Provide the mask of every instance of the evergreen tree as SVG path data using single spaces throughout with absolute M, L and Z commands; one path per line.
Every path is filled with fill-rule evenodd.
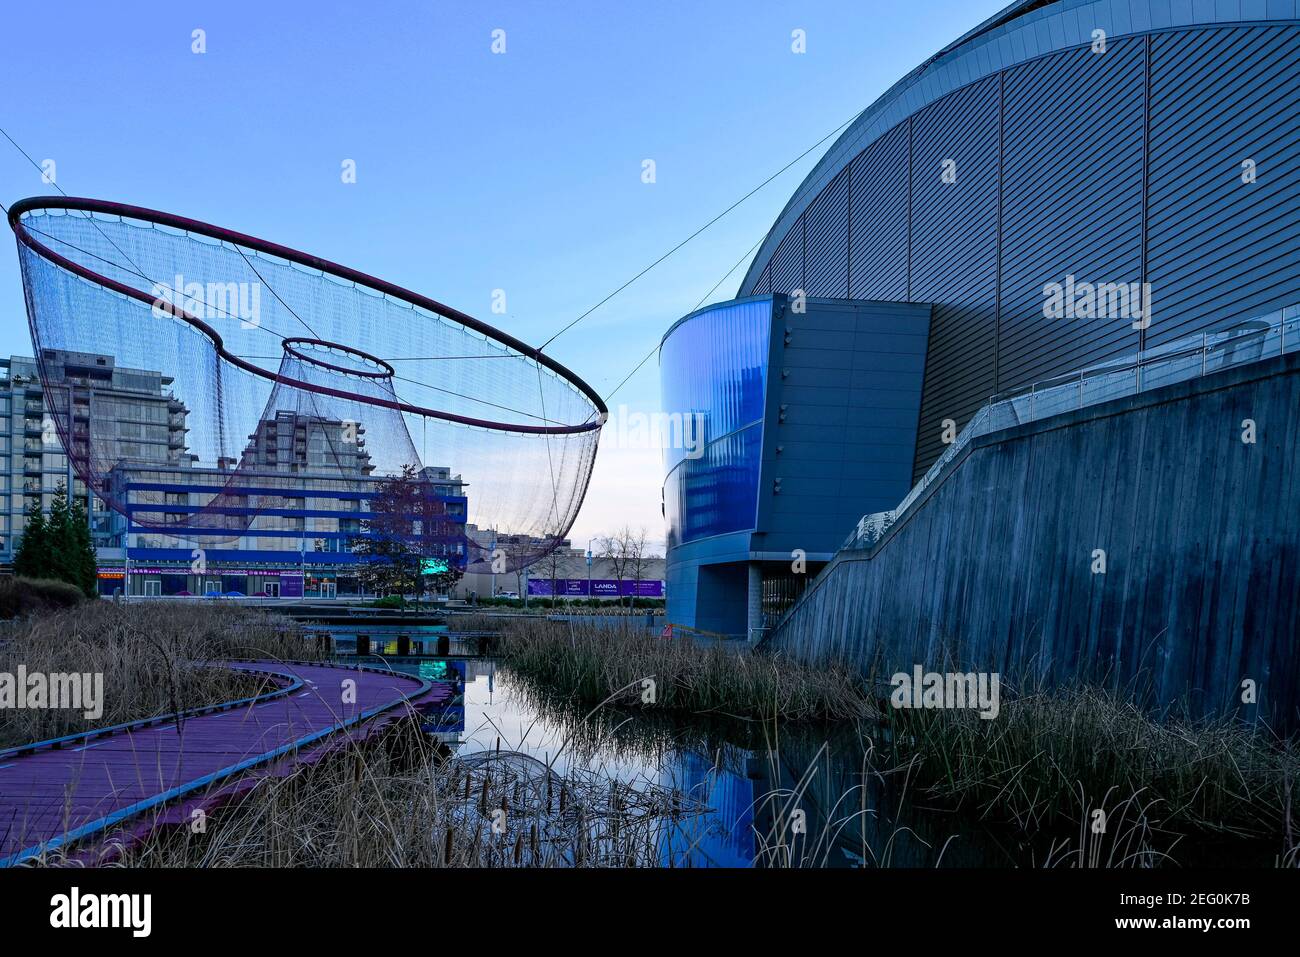
M 57 580 L 75 584 L 74 534 L 69 513 L 67 490 L 65 484 L 60 482 L 55 492 L 47 521 L 49 548 L 49 569 L 47 577 Z
M 90 531 L 88 514 L 82 501 L 78 499 L 72 503 L 70 510 L 70 519 L 74 531 L 73 540 L 75 577 L 74 582 L 88 598 L 98 597 L 98 562 Z
M 80 501 L 70 502 L 65 484 L 61 482 L 55 492 L 48 518 L 43 514 L 38 500 L 27 509 L 24 533 L 14 560 L 14 574 L 23 577 L 58 580 L 77 586 L 88 598 L 97 595 L 97 560 L 88 525 L 88 517 L 84 506 Z
M 26 510 L 24 529 L 14 560 L 14 572 L 16 576 L 38 579 L 50 577 L 50 531 L 38 497 Z

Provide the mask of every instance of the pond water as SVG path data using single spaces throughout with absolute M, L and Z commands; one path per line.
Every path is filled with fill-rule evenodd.
M 491 659 L 465 659 L 464 731 L 438 734 L 459 757 L 494 751 L 523 753 L 549 765 L 562 776 L 575 769 L 619 781 L 633 788 L 657 788 L 680 793 L 702 812 L 666 823 L 658 841 L 659 864 L 674 867 L 745 867 L 768 860 L 823 867 L 892 866 L 971 866 L 1011 860 L 987 835 L 968 836 L 948 814 L 922 813 L 875 777 L 864 775 L 847 742 L 827 739 L 826 734 L 780 732 L 780 748 L 766 747 L 759 729 L 701 723 L 662 722 L 609 710 L 586 715 L 545 701 Z M 431 678 L 441 676 L 442 662 L 389 659 L 395 670 Z
M 880 729 L 773 727 L 755 723 L 670 720 L 607 707 L 590 714 L 547 698 L 545 691 L 522 683 L 492 658 L 451 658 L 465 669 L 464 730 L 442 731 L 435 736 L 460 758 L 493 753 L 528 756 L 563 776 L 575 772 L 642 791 L 681 794 L 694 813 L 664 818 L 654 845 L 660 867 L 816 866 L 821 867 L 950 867 L 1067 866 L 1083 847 L 1096 847 L 1086 834 L 1073 827 L 1054 834 L 1028 834 L 1013 825 L 929 805 L 902 771 L 879 774 L 866 754 Z M 1178 841 L 1171 861 L 1181 865 L 1269 866 L 1272 849 L 1241 842 Z M 389 657 L 381 659 L 396 670 L 430 679 L 443 676 L 447 660 Z M 452 637 L 453 652 L 470 644 Z

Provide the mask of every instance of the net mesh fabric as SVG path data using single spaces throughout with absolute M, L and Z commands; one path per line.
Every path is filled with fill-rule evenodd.
M 19 242 L 29 322 L 44 380 L 50 349 L 110 356 L 117 368 L 162 373 L 187 430 L 176 463 L 221 471 L 222 492 L 183 522 L 219 540 L 237 536 L 251 524 L 258 508 L 230 509 L 231 502 L 246 504 L 251 477 L 268 469 L 259 441 L 270 423 L 296 421 L 316 440 L 308 469 L 325 473 L 358 467 L 358 439 L 372 477 L 396 474 L 404 466 L 444 468 L 463 483 L 469 521 L 481 531 L 466 542 L 471 569 L 491 561 L 491 540 L 510 536 L 515 545 L 500 557 L 509 571 L 542 557 L 569 531 L 586 490 L 598 442 L 600 413 L 592 397 L 563 375 L 503 342 L 426 308 L 370 286 L 241 244 L 150 221 L 78 210 L 30 208 L 19 221 L 32 240 L 87 270 L 150 296 L 152 306 L 80 275 Z M 123 472 L 138 465 L 119 442 L 74 422 L 78 388 L 72 376 L 65 385 L 46 386 L 47 411 L 79 477 L 113 508 L 124 512 Z M 227 359 L 207 332 L 173 312 L 184 310 L 217 333 L 226 351 L 271 375 L 258 375 Z M 138 524 L 174 531 L 179 518 L 161 513 L 137 518 Z M 519 428 L 594 426 L 581 431 L 530 433 Z

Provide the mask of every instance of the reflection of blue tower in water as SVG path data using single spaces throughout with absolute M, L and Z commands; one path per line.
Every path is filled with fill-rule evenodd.
M 690 802 L 697 802 L 711 809 L 708 813 L 684 817 L 678 821 L 664 820 L 660 845 L 662 863 L 680 867 L 751 867 L 755 856 L 755 842 L 753 830 L 754 784 L 746 776 L 715 765 L 712 760 L 696 751 L 677 752 L 677 762 L 669 762 L 662 784 L 682 791 Z
M 419 706 L 417 710 L 421 715 L 421 728 L 427 733 L 442 735 L 458 735 L 465 730 L 465 708 L 466 662 L 447 659 L 420 661 L 416 674 L 423 679 L 444 684 L 449 687 L 450 695 L 446 699 L 433 704 Z

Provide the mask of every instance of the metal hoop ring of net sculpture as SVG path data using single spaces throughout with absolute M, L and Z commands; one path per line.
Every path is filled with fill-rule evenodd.
M 43 448 L 66 451 L 77 478 L 151 544 L 190 549 L 272 534 L 287 539 L 282 548 L 348 552 L 364 512 L 313 517 L 308 531 L 294 510 L 311 517 L 313 489 L 365 500 L 394 475 L 417 488 L 414 528 L 424 554 L 446 555 L 470 570 L 515 571 L 550 552 L 571 528 L 587 489 L 607 406 L 592 388 L 550 356 L 477 319 L 422 295 L 330 261 L 227 229 L 146 208 L 62 196 L 29 198 L 12 205 L 8 219 L 17 239 L 27 310 L 45 400 L 41 422 Z

